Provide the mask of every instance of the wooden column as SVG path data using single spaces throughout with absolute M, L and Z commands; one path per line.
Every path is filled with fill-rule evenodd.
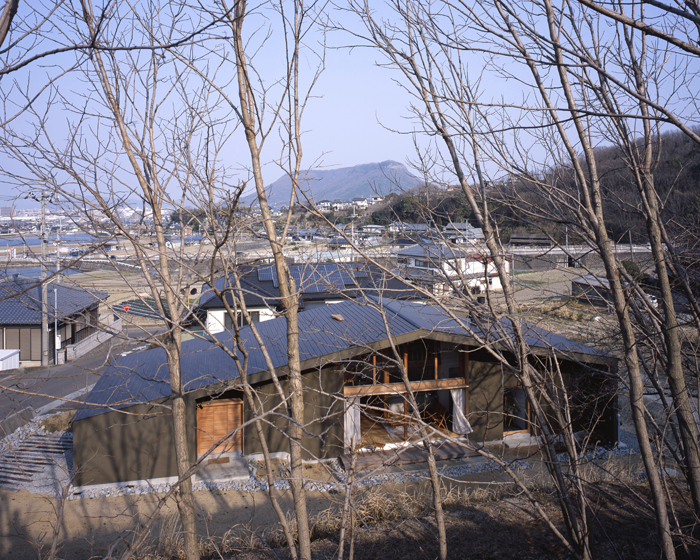
M 407 442 L 408 436 L 408 417 L 407 419 L 408 412 L 408 403 L 407 394 L 405 394 L 404 397 L 404 435 L 403 440 Z
M 384 405 L 384 418 L 389 418 L 389 412 L 388 408 L 389 404 L 390 396 L 384 396 L 382 398 Z M 389 371 L 384 369 L 383 374 L 383 384 L 388 385 L 390 381 Z
M 434 365 L 434 380 L 438 380 L 439 377 L 438 372 L 439 367 L 438 360 L 438 348 L 439 342 L 434 340 L 433 343 Z
M 459 367 L 464 377 L 465 383 L 467 386 L 465 389 L 465 394 L 464 411 L 465 417 L 468 417 L 469 409 L 469 404 L 470 390 L 469 386 L 470 376 L 470 363 L 469 354 L 465 352 L 468 349 L 462 345 L 459 349 Z

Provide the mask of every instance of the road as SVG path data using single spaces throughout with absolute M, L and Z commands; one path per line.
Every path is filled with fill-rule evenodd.
M 118 357 L 121 353 L 147 347 L 142 341 L 143 329 L 134 329 L 134 338 L 125 340 L 114 338 L 99 347 L 92 352 L 70 363 L 58 366 L 23 368 L 8 373 L 0 372 L 0 421 L 23 409 L 31 407 L 37 415 L 61 408 L 74 408 L 78 405 L 69 401 L 81 399 L 98 380 L 101 372 L 107 362 L 112 358 Z M 160 329 L 152 328 L 147 330 L 155 335 Z M 66 396 L 69 402 L 62 401 Z M 136 338 L 137 332 L 141 339 Z

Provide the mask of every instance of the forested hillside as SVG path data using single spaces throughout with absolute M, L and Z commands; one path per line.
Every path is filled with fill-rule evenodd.
M 700 147 L 680 132 L 663 134 L 657 145 L 654 178 L 660 197 L 663 218 L 674 235 L 679 235 L 700 221 Z M 602 173 L 603 193 L 606 198 L 605 211 L 611 237 L 615 239 L 628 238 L 630 230 L 634 242 L 646 242 L 646 236 L 643 218 L 637 207 L 639 197 L 634 180 L 619 149 L 615 147 L 597 149 L 597 157 Z M 432 219 L 440 226 L 451 220 L 455 222 L 469 220 L 472 216 L 465 197 L 457 189 L 442 190 L 435 188 L 428 189 L 423 188 L 404 193 L 393 200 L 387 207 L 372 214 L 374 223 L 388 223 L 396 219 L 411 223 Z M 563 229 L 553 221 L 531 221 L 522 210 L 527 205 L 542 206 L 541 191 L 529 189 L 527 183 L 515 181 L 512 186 L 500 184 L 487 191 L 493 217 L 498 221 L 502 239 L 506 242 L 511 232 L 544 230 L 563 242 Z M 547 180 L 569 182 L 568 189 L 576 191 L 568 169 L 554 169 Z M 526 205 L 513 201 L 527 201 Z

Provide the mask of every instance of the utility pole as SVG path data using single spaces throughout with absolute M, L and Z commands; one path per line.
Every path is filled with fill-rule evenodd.
M 46 217 L 46 211 L 45 204 L 47 199 L 51 202 L 53 202 L 51 195 L 43 191 L 38 195 L 32 192 L 24 198 L 30 198 L 41 203 L 41 228 L 40 232 L 41 240 L 41 328 L 41 366 L 47 366 L 49 359 L 49 343 L 48 320 L 48 304 L 47 300 L 48 296 L 47 290 L 46 275 L 47 272 L 45 259 Z

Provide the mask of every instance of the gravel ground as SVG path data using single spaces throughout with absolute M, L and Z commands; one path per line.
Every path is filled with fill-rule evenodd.
M 163 493 L 170 490 L 170 484 L 149 485 L 145 483 L 123 486 L 103 486 L 78 492 L 70 484 L 70 473 L 72 469 L 72 452 L 68 451 L 64 454 L 53 456 L 53 464 L 45 466 L 41 472 L 34 475 L 30 482 L 23 482 L 15 484 L 13 489 L 25 489 L 31 492 L 60 496 L 64 492 L 72 499 L 146 494 L 154 492 Z M 248 492 L 267 491 L 268 485 L 257 473 L 257 462 L 249 461 L 250 478 L 245 480 L 214 482 L 198 482 L 193 485 L 194 491 L 207 491 L 236 490 Z M 368 487 L 390 483 L 405 483 L 428 478 L 428 470 L 414 470 L 402 472 L 357 473 L 355 487 Z M 56 437 L 56 434 L 51 434 L 41 425 L 46 416 L 35 419 L 0 441 L 0 454 L 11 458 L 12 451 L 20 447 L 27 438 L 34 436 Z M 308 480 L 305 487 L 310 491 L 336 492 L 343 490 L 347 481 L 347 473 L 340 465 L 339 460 L 335 459 L 325 463 L 335 482 Z M 596 448 L 583 456 L 581 461 L 588 461 L 608 458 L 614 455 L 625 455 L 638 452 L 637 440 L 632 433 L 621 431 L 620 435 L 621 445 L 612 449 Z M 481 462 L 444 467 L 440 469 L 441 475 L 448 478 L 455 478 L 487 472 L 498 472 L 503 470 L 496 462 L 489 460 Z M 516 460 L 509 465 L 512 470 L 523 470 L 531 468 L 530 462 L 526 460 Z M 289 489 L 289 483 L 285 480 L 277 480 L 274 486 L 281 490 Z M 561 454 L 559 460 L 565 460 L 567 455 Z

